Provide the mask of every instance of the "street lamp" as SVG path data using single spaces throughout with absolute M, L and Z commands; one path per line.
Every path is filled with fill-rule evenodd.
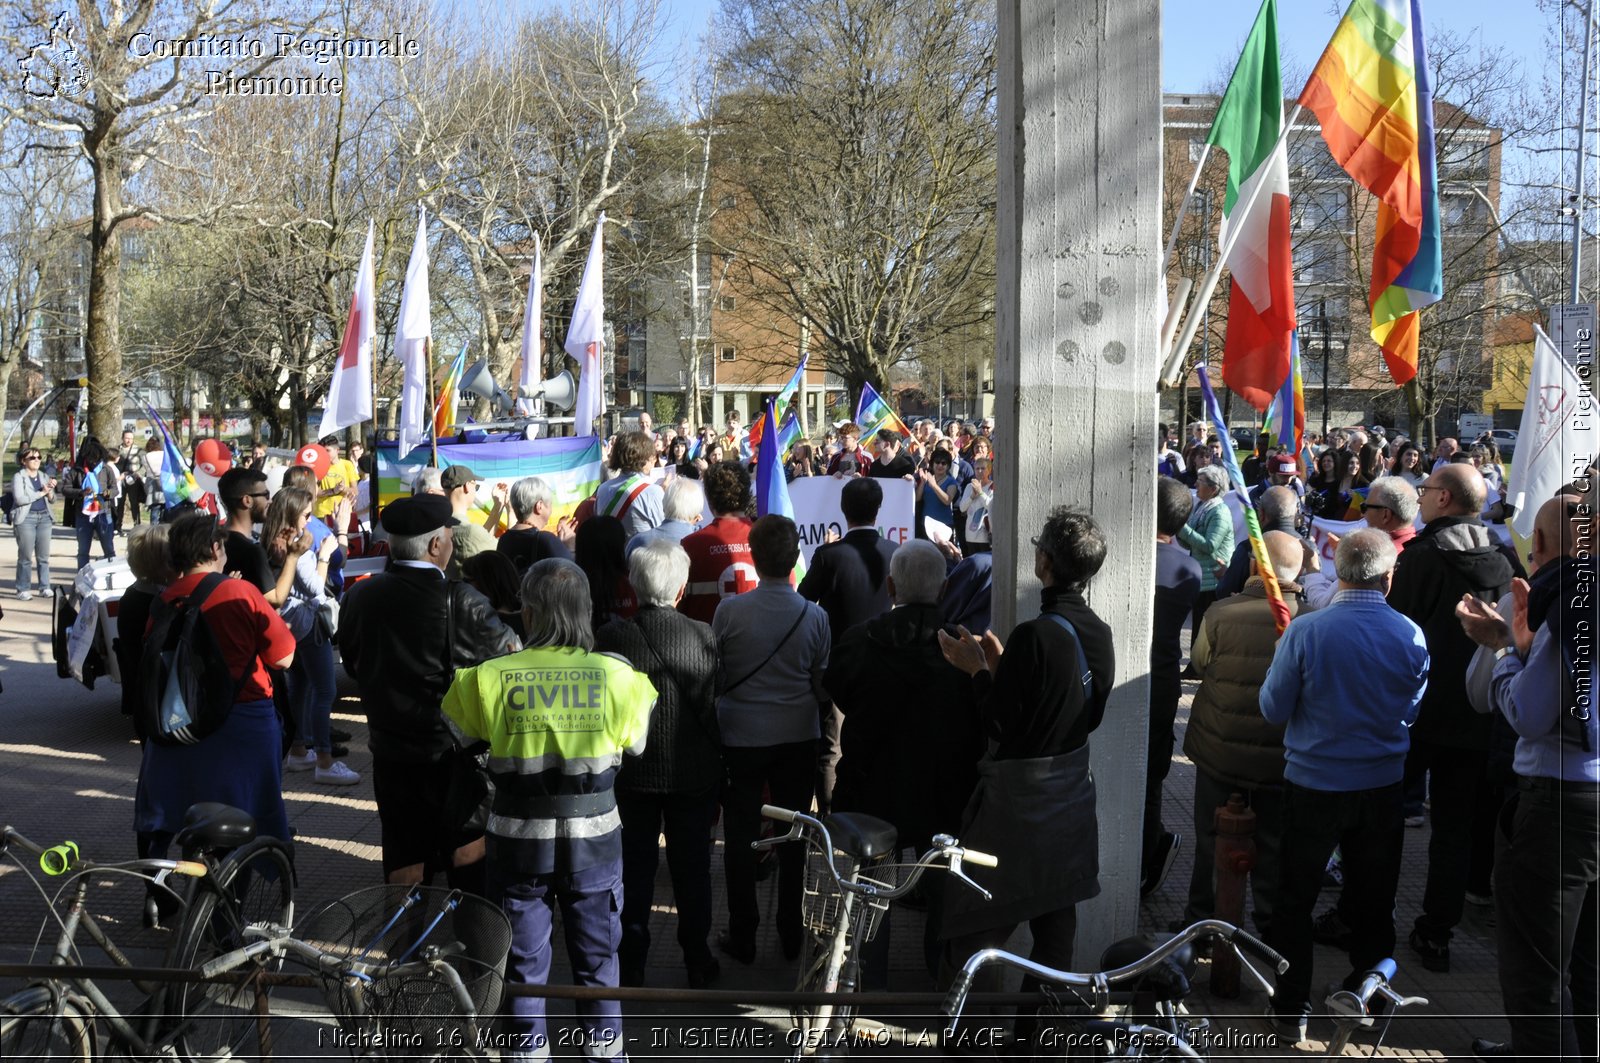
M 1317 300 L 1317 312 L 1313 319 L 1319 330 L 1322 348 L 1322 425 L 1321 432 L 1325 445 L 1329 428 L 1330 410 L 1329 376 L 1330 372 L 1330 324 L 1327 314 L 1325 297 Z

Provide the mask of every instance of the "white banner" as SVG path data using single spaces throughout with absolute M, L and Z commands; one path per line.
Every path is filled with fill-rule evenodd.
M 841 491 L 848 480 L 831 476 L 799 477 L 788 484 L 799 533 L 803 558 L 808 566 L 816 549 L 825 543 L 830 529 L 842 537 L 846 527 L 840 504 Z M 902 479 L 879 479 L 884 497 L 878 516 L 877 527 L 881 535 L 897 544 L 913 539 L 915 506 L 913 484 Z

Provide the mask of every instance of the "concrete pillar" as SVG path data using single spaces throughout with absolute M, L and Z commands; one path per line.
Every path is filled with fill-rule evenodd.
M 1148 664 L 1154 564 L 1154 445 L 1158 372 L 1156 296 L 1161 249 L 1160 0 L 999 0 L 999 160 L 996 394 L 998 481 L 995 547 L 994 621 L 1002 638 L 1017 621 L 1037 616 L 1039 590 L 1030 542 L 1053 506 L 1065 504 L 1092 511 L 1112 546 L 1105 567 L 1090 587 L 1089 602 L 1116 634 L 1117 676 L 1104 721 L 1091 740 L 1098 796 L 1101 896 L 1080 907 L 1076 965 L 1093 966 L 1105 944 L 1136 929 L 1149 687 Z

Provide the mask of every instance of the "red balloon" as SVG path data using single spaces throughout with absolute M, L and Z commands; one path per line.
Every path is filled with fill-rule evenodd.
M 194 452 L 194 469 L 214 477 L 219 477 L 231 468 L 233 462 L 231 450 L 219 440 L 210 438 L 199 441 Z
M 331 456 L 325 448 L 318 444 L 308 444 L 299 449 L 296 455 L 296 464 L 310 467 L 318 481 L 326 477 L 331 467 Z

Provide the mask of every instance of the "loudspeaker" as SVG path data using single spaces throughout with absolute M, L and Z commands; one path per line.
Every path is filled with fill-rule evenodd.
M 565 369 L 555 377 L 541 381 L 533 390 L 523 392 L 523 398 L 540 399 L 564 412 L 569 411 L 574 407 L 576 399 L 576 381 L 571 372 Z
M 497 385 L 492 376 L 485 360 L 479 360 L 463 374 L 460 387 L 463 392 L 491 400 L 496 410 L 501 414 L 509 413 L 513 405 L 510 395 Z

